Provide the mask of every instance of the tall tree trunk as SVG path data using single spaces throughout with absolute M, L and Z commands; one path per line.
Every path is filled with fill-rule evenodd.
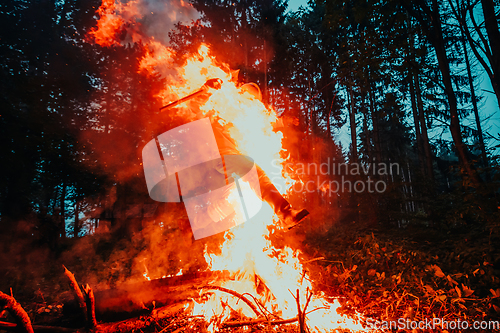
M 328 110 L 327 119 L 327 131 L 328 139 L 331 139 L 331 114 L 333 106 L 334 100 L 333 98 L 330 104 L 329 102 L 330 106 Z
M 418 157 L 421 176 L 425 176 L 426 172 L 425 171 L 425 161 L 423 143 L 420 127 L 419 114 L 416 101 L 414 82 L 413 77 L 413 68 L 410 71 L 410 78 L 409 82 L 410 88 L 410 95 L 412 111 L 416 138 L 417 152 Z
M 67 191 L 67 186 L 65 182 L 63 182 L 62 186 L 62 190 L 60 202 L 60 215 L 59 217 L 55 216 L 58 220 L 61 238 L 65 238 L 66 236 L 65 223 L 65 207 L 66 207 L 65 203 Z
M 419 113 L 419 118 L 421 134 L 421 137 L 425 155 L 426 173 L 432 187 L 434 183 L 434 179 L 433 158 L 432 151 L 430 145 L 425 117 L 425 112 L 422 99 L 419 79 L 418 76 L 417 70 L 418 69 L 414 68 L 413 73 L 413 77 L 416 95 L 417 106 Z
M 74 237 L 77 238 L 78 238 L 79 233 L 80 229 L 79 212 L 79 204 L 78 199 L 75 199 L 74 212 L 75 216 L 74 217 L 74 231 L 73 229 Z
M 491 53 L 491 65 L 493 74 L 493 78 L 491 81 L 494 90 L 496 94 L 498 103 L 500 108 L 500 33 L 493 0 L 481 0 L 481 4 L 483 12 L 485 28 L 488 35 L 489 46 Z
M 437 0 L 432 0 L 430 9 L 424 0 L 416 1 L 401 1 L 402 5 L 413 14 L 420 23 L 426 34 L 428 39 L 435 50 L 441 75 L 445 93 L 449 104 L 450 120 L 450 130 L 460 163 L 467 176 L 470 177 L 471 183 L 477 186 L 481 183 L 480 179 L 476 171 L 471 164 L 467 155 L 467 149 L 462 139 L 457 99 L 452 85 L 449 60 L 446 51 L 440 15 L 439 5 Z M 418 4 L 419 10 L 415 11 L 412 3 Z
M 409 74 L 412 76 L 410 79 L 410 89 L 411 107 L 413 115 L 413 122 L 415 126 L 415 137 L 417 145 L 417 150 L 418 162 L 420 170 L 420 175 L 424 177 L 426 173 L 425 170 L 425 162 L 424 147 L 424 143 L 422 139 L 422 134 L 420 130 L 420 120 L 417 105 L 415 93 L 415 88 L 413 79 L 413 74 Z
M 372 82 L 369 71 L 368 82 L 368 90 L 370 106 L 371 115 L 373 130 L 373 143 L 375 152 L 375 156 L 377 163 L 382 162 L 381 151 L 380 141 L 379 120 L 379 114 L 378 110 L 375 105 L 375 91 L 373 88 Z
M 489 44 L 485 35 L 484 37 L 482 30 L 477 23 L 475 19 L 475 6 L 465 3 L 463 7 L 459 6 L 457 8 L 453 8 L 455 15 L 458 19 L 462 28 L 461 30 L 466 36 L 472 51 L 488 76 L 497 99 L 497 102 L 500 108 L 500 85 L 499 81 L 500 75 L 498 69 L 495 69 L 495 62 L 497 63 L 500 56 L 498 48 L 498 35 L 493 42 L 493 47 L 490 47 L 491 41 Z M 479 36 L 480 43 L 474 39 L 470 32 L 466 18 L 466 13 L 469 12 L 470 19 L 475 31 Z M 488 21 L 489 29 L 493 33 L 487 37 L 491 38 L 492 35 L 496 35 L 495 30 L 498 30 L 498 26 L 494 22 Z M 486 2 L 482 5 L 483 11 L 491 5 Z M 483 58 L 482 54 L 486 57 L 487 61 Z M 485 15 L 485 18 L 490 16 Z
M 476 171 L 472 166 L 467 156 L 467 150 L 463 142 L 461 132 L 460 121 L 458 113 L 458 103 L 453 89 L 450 71 L 449 61 L 446 52 L 440 16 L 438 0 L 433 0 L 432 5 L 431 18 L 433 22 L 433 32 L 429 37 L 436 53 L 446 96 L 448 100 L 450 112 L 450 130 L 461 165 L 471 180 L 474 185 L 478 185 L 480 181 Z
M 355 110 L 353 89 L 353 85 L 352 74 L 349 74 L 348 83 L 349 95 L 348 93 L 349 101 L 349 114 L 351 131 L 351 154 L 349 162 L 351 164 L 358 164 L 358 153 L 357 142 Z M 357 197 L 351 192 L 349 202 L 350 209 L 353 214 L 353 220 L 358 223 L 359 219 L 359 211 Z M 349 72 L 352 73 L 352 71 Z
M 478 133 L 477 136 L 480 146 L 483 163 L 484 167 L 488 166 L 487 156 L 484 141 L 478 109 L 473 79 L 470 63 L 467 50 L 466 44 L 465 37 L 462 30 L 462 42 L 468 77 L 474 114 Z
M 415 84 L 418 84 L 415 79 L 415 75 L 417 72 L 417 60 L 415 54 L 415 49 L 414 44 L 415 42 L 413 32 L 409 38 L 409 46 L 410 50 L 408 55 L 411 66 L 410 66 L 408 74 L 409 78 L 410 96 L 416 138 L 417 152 L 419 163 L 420 175 L 425 178 L 426 174 L 425 160 L 424 149 L 424 145 L 422 137 L 419 114 L 419 110 L 417 106 L 416 97 L 416 93 Z M 412 29 L 412 21 L 410 16 L 408 14 L 407 19 L 407 23 L 410 31 Z
M 349 114 L 350 122 L 351 144 L 351 162 L 353 163 L 357 163 L 358 161 L 357 137 L 356 132 L 356 123 L 355 114 L 354 101 L 353 86 L 352 78 L 350 75 L 348 85 L 349 83 L 349 97 L 350 103 Z
M 366 95 L 362 98 L 364 99 L 362 106 L 363 120 L 363 132 L 365 133 L 366 159 L 366 160 L 369 164 L 370 160 L 369 159 L 372 154 L 371 144 L 369 131 L 368 128 L 368 120 L 369 116 L 368 113 L 368 109 L 366 101 L 367 96 Z

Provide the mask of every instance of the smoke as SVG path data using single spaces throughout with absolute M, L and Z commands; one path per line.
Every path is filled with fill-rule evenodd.
M 82 280 L 104 287 L 110 287 L 133 279 L 144 280 L 145 276 L 152 279 L 175 274 L 182 268 L 185 273 L 192 267 L 203 263 L 203 257 L 193 258 L 194 253 L 203 255 L 203 244 L 192 245 L 192 234 L 183 229 L 183 208 L 170 206 L 166 211 L 164 205 L 154 202 L 148 197 L 141 161 L 141 151 L 144 145 L 151 137 L 174 127 L 167 115 L 158 115 L 158 99 L 170 97 L 156 95 L 167 85 L 177 81 L 176 69 L 171 62 L 173 53 L 169 48 L 169 34 L 179 21 L 186 25 L 200 17 L 192 5 L 182 0 L 132 0 L 128 1 L 112 0 L 103 0 L 97 12 L 99 19 L 95 27 L 89 32 L 87 41 L 105 47 L 124 45 L 123 52 L 109 53 L 117 55 L 127 54 L 128 46 L 137 43 L 143 49 L 131 54 L 136 57 L 135 66 L 127 67 L 115 66 L 115 61 L 106 66 L 102 74 L 105 90 L 96 92 L 95 104 L 99 110 L 96 123 L 101 130 L 89 129 L 80 138 L 91 152 L 85 166 L 104 175 L 110 180 L 110 187 L 94 200 L 95 211 L 87 212 L 86 218 L 99 219 L 99 226 L 92 236 L 74 240 L 70 250 L 61 254 L 61 261 L 82 273 Z M 115 59 L 117 64 L 131 62 L 126 59 Z M 146 214 L 145 206 L 152 206 L 151 213 Z
M 156 96 L 166 101 L 181 97 L 199 88 L 205 81 L 204 75 L 196 75 L 187 83 L 178 80 L 177 69 L 171 61 L 175 55 L 169 47 L 168 34 L 179 21 L 186 23 L 199 17 L 199 13 L 190 5 L 181 0 L 162 1 L 158 0 L 142 0 L 123 2 L 116 0 L 104 0 L 99 12 L 100 19 L 92 33 L 94 42 L 104 47 L 138 42 L 147 51 L 139 61 L 140 76 L 127 76 L 120 73 L 134 70 L 126 67 L 106 67 L 107 73 L 102 73 L 108 87 L 106 98 L 95 99 L 104 115 L 98 121 L 104 131 L 89 130 L 82 139 L 94 152 L 91 162 L 111 179 L 113 186 L 119 189 L 114 193 L 110 190 L 105 199 L 110 222 L 105 225 L 106 216 L 100 216 L 101 229 L 110 230 L 85 239 L 78 240 L 71 250 L 62 256 L 65 263 L 72 261 L 72 257 L 90 259 L 81 261 L 81 271 L 94 275 L 83 279 L 112 286 L 134 278 L 144 279 L 144 274 L 152 279 L 175 274 L 182 268 L 184 273 L 191 269 L 198 270 L 206 263 L 201 256 L 205 244 L 193 241 L 189 226 L 183 228 L 187 221 L 183 208 L 169 206 L 169 210 L 161 212 L 157 210 L 154 217 L 145 218 L 140 214 L 145 204 L 156 204 L 159 210 L 162 204 L 152 203 L 147 192 L 140 162 L 141 151 L 144 143 L 151 139 L 148 135 L 157 135 L 161 132 L 144 130 L 140 139 L 131 135 L 138 128 L 146 128 L 152 122 L 148 120 L 162 118 L 154 114 L 156 110 L 147 110 L 153 104 L 145 103 L 140 106 L 128 105 L 129 101 L 152 100 L 155 96 L 141 95 L 138 90 L 157 74 L 166 80 L 167 89 L 161 90 L 162 96 Z M 172 122 L 161 126 L 162 132 L 179 125 Z M 214 238 L 206 245 L 215 247 L 219 240 Z M 188 118 L 187 113 L 178 112 L 178 118 Z M 207 56 L 207 63 L 199 66 L 207 71 L 209 61 Z M 200 69 L 194 65 L 193 74 L 199 73 Z M 222 73 L 214 72 L 213 77 L 219 77 Z
M 34 231 L 37 222 L 36 217 L 19 225 L 19 236 L 24 242 L 8 242 L 14 244 L 9 248 L 2 248 L 0 262 L 4 262 L 9 274 L 16 271 L 17 276 L 10 277 L 11 281 L 21 280 L 24 271 L 33 271 L 37 277 L 45 275 L 45 270 L 57 276 L 62 263 L 77 275 L 79 281 L 103 288 L 111 287 L 132 279 L 144 279 L 144 273 L 153 279 L 178 273 L 181 268 L 184 272 L 206 268 L 206 263 L 202 256 L 204 245 L 215 248 L 220 239 L 215 236 L 209 244 L 193 242 L 189 227 L 183 229 L 183 212 L 178 206 L 149 218 L 140 218 L 133 212 L 141 212 L 145 202 L 151 203 L 148 197 L 140 163 L 140 152 L 143 142 L 139 142 L 131 134 L 133 129 L 148 123 L 145 119 L 153 114 L 153 110 L 136 110 L 128 107 L 127 102 L 142 95 L 133 90 L 139 85 L 120 72 L 123 68 L 102 74 L 108 81 L 108 95 L 103 98 L 103 91 L 98 92 L 93 104 L 103 116 L 97 116 L 94 125 L 79 138 L 84 151 L 88 149 L 91 153 L 82 153 L 82 165 L 108 176 L 112 185 L 107 192 L 95 198 L 79 199 L 90 205 L 91 201 L 100 202 L 94 212 L 84 211 L 79 214 L 87 214 L 86 219 L 99 218 L 101 226 L 99 232 L 89 237 L 66 239 L 60 246 L 59 252 L 56 256 L 39 243 Z M 121 2 L 117 0 L 104 0 L 98 12 L 100 18 L 96 28 L 90 32 L 94 42 L 104 47 L 142 41 L 154 55 L 152 63 L 141 63 L 144 67 L 156 68 L 156 72 L 160 72 L 172 82 L 176 78 L 161 68 L 171 69 L 168 33 L 173 30 L 178 22 L 188 23 L 200 17 L 199 13 L 189 4 L 181 0 L 162 1 L 158 0 Z M 34 263 L 46 263 L 44 270 L 34 268 Z M 26 265 L 26 269 L 14 268 L 19 264 Z M 203 83 L 195 82 L 197 88 Z M 106 221 L 107 215 L 111 221 Z
M 99 20 L 96 28 L 93 29 L 90 34 L 94 37 L 94 42 L 100 45 L 107 46 L 120 43 L 127 44 L 136 42 L 154 40 L 165 45 L 169 45 L 169 32 L 175 29 L 175 25 L 180 22 L 184 24 L 189 24 L 190 22 L 199 18 L 199 14 L 192 5 L 182 0 L 134 0 L 123 2 L 116 0 L 103 0 L 102 4 L 98 10 Z
M 159 0 L 146 0 L 144 1 L 139 1 L 138 8 L 141 17 L 138 21 L 141 25 L 145 34 L 153 39 L 161 42 L 165 45 L 169 45 L 169 40 L 168 33 L 175 28 L 175 24 L 179 22 L 186 24 L 199 18 L 199 13 L 195 10 L 191 4 L 182 0 L 171 0 L 167 1 Z
M 50 261 L 50 255 L 47 248 L 40 246 L 44 240 L 40 237 L 41 235 L 38 229 L 37 216 L 34 213 L 29 215 L 26 219 L 17 221 L 12 225 L 16 226 L 8 233 L 0 233 L 0 291 L 7 292 L 11 287 L 15 294 L 23 293 L 28 295 L 28 290 L 37 288 L 31 281 L 39 281 L 41 277 L 47 273 L 43 266 L 38 263 Z

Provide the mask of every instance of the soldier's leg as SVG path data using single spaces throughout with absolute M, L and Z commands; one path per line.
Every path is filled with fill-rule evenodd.
M 298 210 L 293 209 L 288 201 L 282 196 L 266 174 L 257 164 L 256 167 L 258 178 L 258 183 L 262 200 L 268 203 L 286 227 L 289 229 L 303 221 L 309 214 L 309 213 L 306 209 Z M 234 174 L 241 178 L 246 175 L 253 164 L 250 160 L 246 160 L 244 156 L 239 155 L 238 159 L 235 159 L 240 163 L 228 163 L 222 160 L 216 167 L 217 171 L 230 177 Z M 234 161 L 234 159 L 226 158 L 228 160 Z M 257 189 L 253 188 L 255 192 L 259 192 Z

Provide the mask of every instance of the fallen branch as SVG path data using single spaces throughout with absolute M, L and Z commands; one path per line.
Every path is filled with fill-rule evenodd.
M 252 298 L 259 308 L 267 320 L 270 320 L 268 316 L 267 317 L 266 312 L 273 316 L 280 318 L 272 313 L 262 304 L 261 303 L 256 297 L 249 293 L 246 293 L 241 295 L 248 295 Z
M 27 333 L 33 333 L 33 330 L 30 319 L 25 310 L 21 306 L 13 297 L 6 294 L 0 291 L 0 308 L 6 308 L 11 314 L 14 318 L 17 323 L 16 327 L 21 329 Z
M 76 329 L 60 327 L 52 326 L 36 325 L 32 325 L 33 331 L 36 333 L 45 333 L 43 332 L 52 333 L 76 333 L 81 332 L 80 330 Z M 0 321 L 0 330 L 10 331 L 15 332 L 19 332 L 18 325 L 14 323 Z
M 162 329 L 159 333 L 163 333 L 168 332 L 166 331 L 177 323 L 179 318 L 178 317 L 176 318 L 168 325 Z
M 200 296 L 199 286 L 207 285 L 208 281 L 226 281 L 230 279 L 230 273 L 226 271 L 210 271 L 206 272 L 198 272 L 151 280 L 152 281 L 137 281 L 129 283 L 120 284 L 113 288 L 99 290 L 92 287 L 95 300 L 95 313 L 96 319 L 100 325 L 107 322 L 118 322 L 124 320 L 151 313 L 153 307 L 152 303 L 155 302 L 157 308 L 159 307 L 168 306 L 191 299 L 195 299 Z M 63 303 L 65 308 L 72 309 L 73 314 L 80 314 L 78 300 L 73 297 L 69 297 L 72 299 L 65 299 Z M 210 282 L 214 284 L 218 283 Z
M 227 328 L 256 325 L 257 324 L 261 324 L 265 323 L 271 325 L 281 325 L 293 323 L 297 321 L 298 321 L 298 317 L 293 317 L 295 318 L 286 319 L 282 319 L 278 320 L 270 321 L 264 318 L 256 320 L 248 321 L 240 321 L 226 322 L 221 325 L 221 328 Z
M 207 286 L 200 287 L 200 289 L 206 289 L 217 290 L 225 292 L 230 294 L 240 299 L 246 303 L 253 311 L 256 315 L 257 317 L 261 317 L 264 316 L 251 301 L 246 298 L 246 297 L 239 293 L 229 289 L 223 287 L 211 285 L 207 285 Z
M 73 274 L 63 265 L 64 270 L 65 270 L 64 274 L 68 277 L 70 286 L 72 289 L 75 297 L 78 303 L 82 313 L 85 319 L 85 322 L 88 322 L 87 309 L 86 303 L 83 295 Z
M 305 261 L 302 262 L 302 264 L 308 263 L 316 261 L 323 260 L 326 258 L 324 257 L 319 257 L 315 258 Z

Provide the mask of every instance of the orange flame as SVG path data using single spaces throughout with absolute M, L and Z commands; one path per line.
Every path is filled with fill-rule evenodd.
M 109 46 L 119 44 L 116 40 L 116 35 L 117 33 L 124 23 L 124 21 L 120 16 L 116 15 L 117 10 L 117 6 L 114 0 L 103 0 L 102 3 L 97 12 L 99 14 L 100 18 L 97 23 L 97 27 L 92 29 L 89 34 L 93 39 L 96 44 L 103 46 Z
M 172 64 L 173 50 L 153 38 L 145 39 L 140 35 L 143 44 L 148 46 L 145 55 L 140 61 L 140 70 L 147 73 L 162 74 L 170 84 L 159 95 L 165 104 L 198 90 L 208 79 L 219 78 L 223 81 L 221 89 L 214 91 L 206 103 L 201 109 L 205 112 L 215 112 L 230 129 L 230 134 L 236 142 L 240 152 L 253 158 L 258 165 L 265 171 L 283 194 L 293 185 L 291 178 L 284 173 L 282 166 L 284 161 L 279 157 L 282 150 L 282 133 L 272 130 L 278 118 L 272 107 L 267 107 L 248 93 L 241 93 L 236 83 L 232 80 L 230 68 L 211 57 L 208 46 L 202 44 L 197 53 L 191 56 L 182 68 L 174 68 Z M 308 291 L 313 289 L 299 259 L 300 252 L 287 247 L 282 250 L 275 249 L 269 240 L 269 225 L 278 220 L 269 205 L 264 205 L 257 221 L 242 224 L 225 233 L 225 240 L 218 255 L 205 252 L 205 258 L 211 270 L 228 270 L 239 278 L 235 281 L 224 282 L 222 286 L 242 294 L 248 293 L 258 300 L 268 309 L 285 319 L 297 316 L 297 306 L 293 293 L 300 291 L 300 303 L 305 305 L 305 297 Z M 338 314 L 337 309 L 341 306 L 338 301 L 329 302 L 321 294 L 317 294 L 310 300 L 309 309 L 320 309 L 307 315 L 308 326 L 316 331 L 323 332 L 339 328 L 355 330 L 363 330 L 362 326 L 353 319 Z M 193 306 L 193 314 L 202 315 L 211 324 L 208 329 L 215 330 L 214 323 L 215 318 L 226 320 L 230 314 L 229 308 L 238 310 L 248 317 L 256 317 L 248 305 L 220 291 L 215 291 L 209 299 Z M 116 33 L 125 22 L 124 16 L 118 13 L 131 13 L 131 9 L 117 8 L 112 0 L 104 0 L 99 10 L 100 19 L 96 30 L 91 31 L 96 43 L 104 46 L 116 44 Z M 257 292 L 256 275 L 270 291 L 266 293 Z M 243 191 L 253 191 L 248 187 L 242 186 Z M 133 6 L 134 2 L 129 2 L 128 6 Z M 184 108 L 182 112 L 190 112 Z M 132 40 L 139 38 L 131 36 Z

